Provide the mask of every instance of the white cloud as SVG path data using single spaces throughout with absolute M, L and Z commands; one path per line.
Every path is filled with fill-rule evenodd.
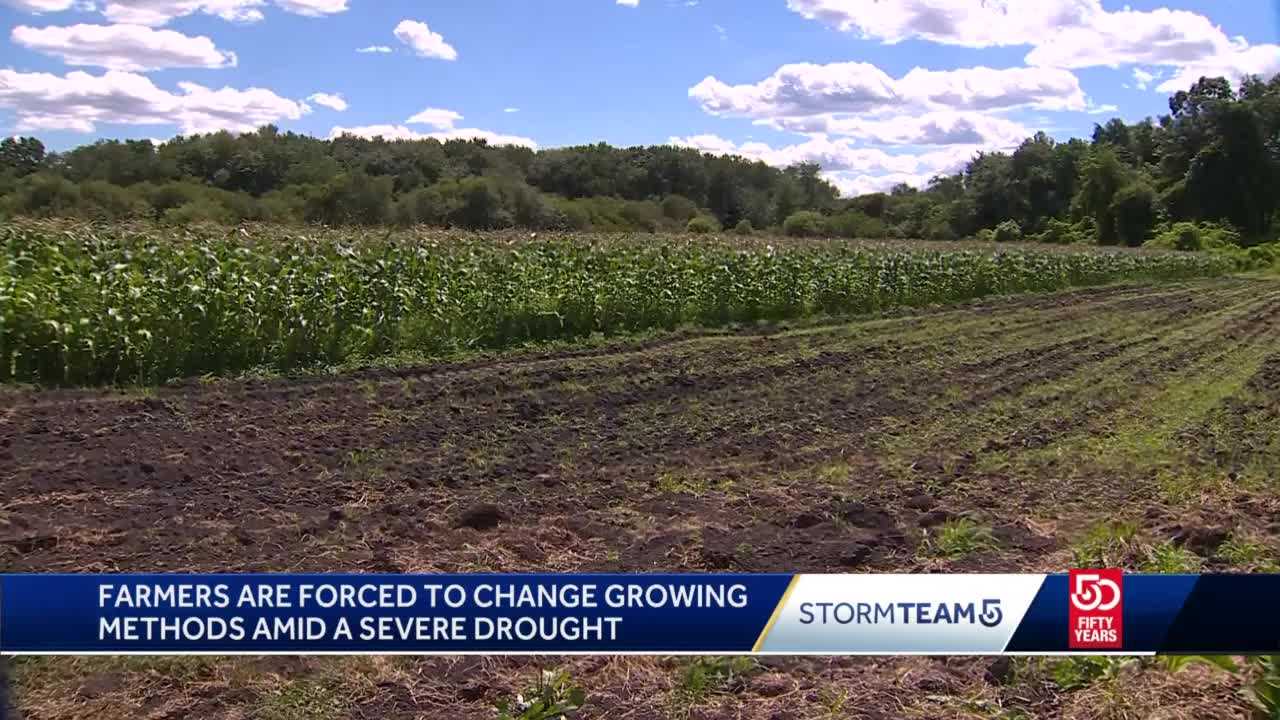
M 265 0 L 109 0 L 102 9 L 102 14 L 109 20 L 116 23 L 135 24 L 154 26 L 164 25 L 175 18 L 187 16 L 198 12 L 216 16 L 224 20 L 235 22 L 259 22 L 264 16 L 260 8 L 266 5 Z
M 6 0 L 6 4 L 27 12 L 34 13 L 59 12 L 68 10 L 77 4 L 77 0 Z
M 289 12 L 305 16 L 317 17 L 344 12 L 348 9 L 347 4 L 348 0 L 275 0 L 277 5 Z
M 1187 90 L 1202 77 L 1216 77 L 1221 76 L 1236 81 L 1247 75 L 1259 75 L 1266 79 L 1280 72 L 1280 45 L 1259 45 L 1244 49 L 1240 49 L 1184 66 L 1176 71 L 1170 78 L 1155 88 L 1162 93 L 1172 93 L 1182 90 Z
M 1045 109 L 1084 109 L 1087 100 L 1077 78 L 1069 71 L 1051 68 L 1023 68 L 995 69 L 980 67 L 938 72 L 917 68 L 896 80 L 872 64 L 854 62 L 819 65 L 805 63 L 783 65 L 771 76 L 755 84 L 731 86 L 710 75 L 688 91 L 707 113 L 761 118 L 810 116 L 828 113 L 867 113 L 897 110 L 992 110 L 1027 106 Z
M 317 104 L 331 109 L 340 112 L 347 110 L 349 106 L 341 94 L 331 94 L 322 92 L 311 95 L 307 99 Z
M 378 53 L 380 54 L 392 52 L 392 48 L 384 45 L 373 45 L 357 49 L 356 52 L 369 54 L 370 53 Z
M 1136 86 L 1141 90 L 1146 90 L 1150 84 L 1157 78 L 1156 74 L 1146 71 L 1141 68 L 1134 68 L 1132 73 Z
M 825 172 L 820 175 L 836 187 L 843 196 L 855 196 L 888 191 L 897 185 L 904 184 L 923 189 L 934 175 L 907 173 L 890 173 L 875 175 L 845 172 Z
M 441 130 L 453 128 L 457 122 L 463 119 L 462 115 L 454 111 L 435 108 L 427 108 L 411 117 L 406 122 L 410 124 L 421 124 L 430 126 Z
M 1026 61 L 1029 65 L 1068 68 L 1138 64 L 1181 67 L 1196 65 L 1236 69 L 1229 59 L 1251 49 L 1244 39 L 1230 37 L 1202 13 L 1164 8 L 1137 11 L 1127 6 L 1117 11 L 1107 11 L 1100 0 L 1037 0 L 1033 9 L 1023 0 L 786 0 L 789 8 L 807 18 L 818 20 L 841 30 L 890 43 L 916 38 L 943 44 L 978 47 L 1031 45 Z M 1268 45 L 1266 52 L 1280 58 L 1280 46 Z
M 93 0 L 2 0 L 19 9 L 34 13 L 59 12 L 73 9 L 89 12 L 99 12 L 112 23 L 158 26 L 164 25 L 174 19 L 198 13 L 211 15 L 233 22 L 259 22 L 264 16 L 262 9 L 267 6 L 267 0 L 107 0 L 100 2 Z M 349 0 L 273 0 L 274 5 L 287 12 L 307 16 L 318 17 L 347 11 Z
M 913 116 L 896 116 L 879 119 L 869 119 L 865 117 L 830 114 L 799 118 L 779 118 L 757 122 L 780 130 L 805 134 L 825 134 L 854 138 L 878 145 L 957 145 L 1014 146 L 1033 134 L 1032 130 L 1021 124 L 1002 117 L 971 112 L 936 111 Z
M 508 107 L 504 108 L 503 112 L 508 114 L 512 113 L 516 113 L 520 112 L 520 108 L 514 107 Z
M 629 7 L 637 7 L 639 4 L 639 0 L 616 0 L 616 4 Z
M 1065 70 L 1039 67 L 998 69 L 976 67 L 945 71 L 935 71 L 915 68 L 897 83 L 898 92 L 911 101 L 926 107 L 949 109 L 995 110 L 1026 106 L 1052 110 L 1076 110 L 1087 102 L 1076 75 Z
M 222 68 L 236 65 L 236 54 L 219 50 L 208 36 L 191 37 L 171 30 L 157 30 L 141 25 L 100 25 L 78 24 L 73 26 L 36 28 L 27 26 L 16 26 L 10 35 L 13 42 L 29 49 L 58 57 L 70 65 L 102 67 L 117 70 L 143 71 L 182 67 Z
M 394 35 L 402 43 L 413 49 L 416 54 L 422 57 L 435 58 L 451 61 L 456 59 L 458 55 L 455 49 L 445 41 L 442 35 L 431 30 L 426 23 L 409 20 L 402 20 L 394 30 Z
M 535 149 L 539 146 L 536 142 L 526 137 L 496 133 L 491 131 L 471 128 L 454 128 L 424 133 L 416 131 L 402 125 L 382 125 L 347 127 L 335 126 L 328 135 L 331 140 L 347 134 L 371 139 L 381 137 L 387 140 L 412 140 L 435 139 L 443 142 L 457 139 L 466 140 L 477 139 L 484 140 L 492 145 L 510 145 L 523 146 Z
M 178 83 L 179 92 L 164 91 L 143 75 L 121 71 L 108 71 L 99 77 L 78 70 L 63 76 L 46 73 L 24 73 L 0 68 L 0 106 L 16 111 L 18 130 L 62 129 L 93 133 L 99 123 L 138 125 L 176 125 L 185 133 L 209 132 L 215 130 L 250 131 L 261 125 L 287 119 L 298 119 L 309 111 L 307 104 L 284 98 L 263 88 L 236 89 L 228 87 L 215 90 L 190 82 Z
M 1204 16 L 1193 12 L 1160 8 L 1150 11 L 1136 11 L 1126 8 L 1117 12 L 1107 12 L 1094 0 L 1084 15 L 1084 22 L 1075 25 L 1053 28 L 1026 57 L 1029 64 L 1076 68 L 1105 65 L 1114 67 L 1124 64 L 1183 65 L 1228 51 L 1236 45 L 1221 29 Z
M 493 145 L 513 145 L 537 148 L 537 143 L 530 138 L 474 128 L 459 128 L 455 125 L 465 117 L 456 111 L 436 108 L 427 108 L 407 119 L 406 124 L 426 125 L 434 129 L 429 132 L 420 132 L 403 125 L 382 124 L 356 127 L 333 127 L 329 137 L 334 138 L 349 134 L 367 138 L 382 137 L 389 140 L 410 140 L 433 139 L 444 141 L 456 139 L 482 139 Z
M 956 145 L 924 153 L 890 153 L 880 149 L 857 147 L 850 140 L 813 136 L 804 142 L 777 148 L 758 142 L 737 143 L 715 135 L 708 134 L 685 137 L 671 137 L 668 142 L 673 145 L 693 148 L 716 155 L 737 155 L 783 168 L 798 163 L 817 163 L 822 169 L 822 176 L 838 188 L 845 195 L 856 195 L 888 190 L 895 185 L 903 183 L 922 188 L 935 176 L 953 174 L 960 171 L 978 152 L 1008 148 L 992 145 Z
M 826 172 L 891 173 L 920 173 L 933 174 L 952 171 L 966 163 L 981 146 L 957 146 L 920 154 L 901 153 L 893 154 L 875 148 L 855 147 L 851 141 L 817 136 L 810 138 L 804 142 L 777 148 L 758 142 L 737 143 L 715 135 L 697 135 L 686 137 L 671 137 L 668 142 L 672 145 L 695 148 L 705 152 L 721 155 L 739 155 L 750 160 L 758 160 L 777 167 L 785 167 L 799 163 L 818 163 Z
M 807 18 L 818 20 L 846 32 L 856 32 L 865 37 L 895 43 L 911 38 L 919 38 L 941 43 L 977 47 L 1028 44 L 1044 35 L 1048 27 L 1070 21 L 1072 13 L 1097 0 L 1045 0 L 1038 2 L 1034 12 L 1028 12 L 1025 3 L 1012 0 L 787 0 L 787 7 Z

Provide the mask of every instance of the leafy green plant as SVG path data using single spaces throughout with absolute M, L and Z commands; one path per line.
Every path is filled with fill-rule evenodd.
M 699 215 L 689 220 L 685 229 L 690 233 L 695 234 L 709 234 L 719 232 L 721 229 L 719 222 L 713 217 L 704 215 Z
M 1088 234 L 1069 222 L 1063 220 L 1051 219 L 1046 223 L 1044 231 L 1029 238 L 1039 243 L 1062 245 L 1083 244 L 1088 242 Z
M 1054 251 L 1038 246 L 941 249 L 910 244 L 805 242 L 778 248 L 744 238 L 704 241 L 622 238 L 609 242 L 552 233 L 531 242 L 505 236 L 368 234 L 352 230 L 313 232 L 258 225 L 231 232 L 210 225 L 180 229 L 143 225 L 86 226 L 56 222 L 23 220 L 0 225 L 0 382 L 29 382 L 53 385 L 158 384 L 174 378 L 234 374 L 258 367 L 280 372 L 405 354 L 420 357 L 511 347 L 527 343 L 615 336 L 684 325 L 718 326 L 959 301 L 1001 293 L 1040 291 L 1134 279 L 1178 279 L 1219 274 L 1231 268 L 1231 262 L 1203 254 Z
M 1098 681 L 1113 678 L 1124 668 L 1136 663 L 1136 659 L 1106 656 L 1081 656 L 1068 658 L 1051 663 L 1049 673 L 1054 683 L 1060 688 L 1067 691 L 1084 688 Z
M 682 699 L 688 704 L 694 704 L 709 694 L 732 686 L 745 680 L 760 670 L 758 663 L 751 657 L 736 656 L 732 657 L 698 657 L 685 666 L 681 672 L 678 689 Z
M 1280 720 L 1280 655 L 1252 657 L 1249 661 L 1253 667 L 1257 678 L 1242 690 L 1244 695 L 1261 715 L 1268 720 Z
M 1131 523 L 1119 521 L 1101 523 L 1092 527 L 1082 539 L 1072 547 L 1074 567 L 1113 567 L 1122 566 L 1141 549 L 1137 537 L 1137 526 Z
M 827 219 L 820 213 L 813 211 L 801 211 L 788 216 L 783 223 L 783 231 L 787 236 L 796 237 L 814 237 L 827 234 Z
M 558 720 L 571 715 L 583 708 L 586 703 L 586 693 L 574 683 L 567 672 L 546 670 L 540 674 L 537 685 L 512 699 L 500 701 L 497 706 L 499 720 Z
M 1157 573 L 1193 573 L 1200 570 L 1202 563 L 1200 558 L 1186 548 L 1180 547 L 1172 543 L 1163 543 L 1150 549 L 1147 557 L 1141 566 L 1142 571 Z
M 926 538 L 926 544 L 930 554 L 944 557 L 957 558 L 992 549 L 997 546 L 997 542 L 990 528 L 980 525 L 969 518 L 960 518 L 944 523 L 933 536 Z
M 997 242 L 1016 242 L 1023 240 L 1023 232 L 1021 226 L 1015 221 L 1011 220 L 1007 220 L 996 227 L 994 234 L 994 240 Z
M 1202 664 L 1223 670 L 1241 679 L 1244 684 L 1240 690 L 1241 695 L 1251 703 L 1259 720 L 1280 720 L 1280 655 L 1246 657 L 1243 668 L 1230 658 L 1223 656 L 1192 655 L 1164 658 L 1160 660 L 1170 672 L 1177 672 L 1193 664 Z
M 1268 548 L 1261 544 L 1244 537 L 1233 536 L 1221 545 L 1216 552 L 1217 556 L 1234 568 L 1266 572 L 1275 572 L 1278 568 L 1274 554 Z

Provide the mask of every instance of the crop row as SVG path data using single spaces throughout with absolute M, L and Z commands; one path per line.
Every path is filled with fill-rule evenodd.
M 400 353 L 435 355 L 601 333 L 610 335 L 690 324 L 710 326 L 824 314 L 860 313 L 895 306 L 950 302 L 1000 293 L 1039 291 L 1133 279 L 1179 279 L 1226 272 L 1225 261 L 1194 253 L 1041 252 L 1032 247 L 867 246 L 817 243 L 778 248 L 665 239 L 603 243 L 570 236 L 511 244 L 482 236 L 440 242 L 418 239 L 358 237 L 278 229 L 192 231 L 15 223 L 0 227 L 0 381 L 54 384 L 143 383 L 267 367 L 282 371 Z

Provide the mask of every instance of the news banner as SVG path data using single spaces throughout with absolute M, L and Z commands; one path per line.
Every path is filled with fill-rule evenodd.
M 1280 575 L 1130 575 L 1104 569 L 1055 574 L 929 575 L 709 574 L 525 575 L 0 575 L 0 655 L 60 654 L 741 654 L 828 655 L 867 654 L 993 655 L 998 654 L 1273 654 L 1280 650 Z

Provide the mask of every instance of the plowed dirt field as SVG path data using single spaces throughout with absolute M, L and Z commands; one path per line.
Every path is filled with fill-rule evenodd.
M 1273 569 L 1280 544 L 1280 281 L 1231 279 L 1166 285 L 1125 285 L 1002 299 L 847 322 L 684 334 L 568 352 L 515 354 L 469 362 L 298 379 L 198 382 L 141 393 L 112 390 L 0 390 L 0 568 L 24 572 L 219 571 L 764 571 L 831 572 L 1059 571 L 1077 563 L 1104 562 L 1150 572 Z M 540 668 L 565 668 L 589 696 L 584 718 L 1245 717 L 1249 710 L 1226 673 L 1195 667 L 1174 674 L 1145 662 L 1118 666 L 1078 688 L 1063 677 L 1076 670 L 1047 660 L 833 659 L 691 664 L 687 658 L 22 659 L 11 666 L 19 707 L 26 718 L 493 718 L 495 702 L 530 685 Z

